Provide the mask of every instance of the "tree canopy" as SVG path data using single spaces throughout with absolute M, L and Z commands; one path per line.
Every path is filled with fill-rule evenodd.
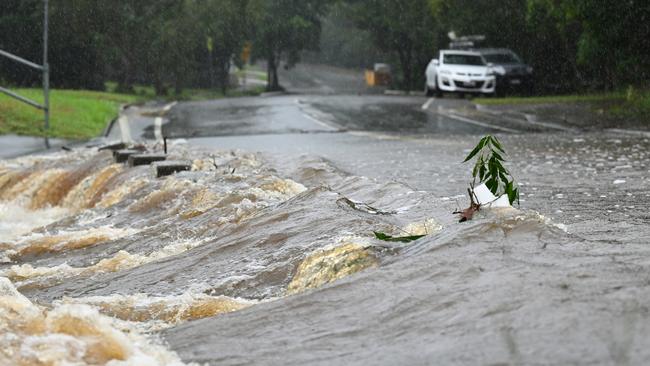
M 240 56 L 245 44 L 253 43 L 253 57 L 267 61 L 269 90 L 279 90 L 278 67 L 292 67 L 308 51 L 317 51 L 321 44 L 324 48 L 320 61 L 349 66 L 369 65 L 374 62 L 390 62 L 395 68 L 399 86 L 409 89 L 419 89 L 427 62 L 448 45 L 447 33 L 452 30 L 461 35 L 480 34 L 487 36 L 486 46 L 511 48 L 535 68 L 536 84 L 545 92 L 560 92 L 579 89 L 609 89 L 646 84 L 650 77 L 650 2 L 643 0 L 610 1 L 606 0 L 251 0 L 50 0 L 52 85 L 62 88 L 104 89 L 106 81 L 115 81 L 121 91 L 129 91 L 137 84 L 153 85 L 158 94 L 165 94 L 170 90 L 178 92 L 185 87 L 228 88 L 231 65 L 241 63 Z M 42 58 L 42 0 L 3 0 L 0 4 L 0 48 L 37 62 Z M 40 83 L 40 76 L 8 60 L 0 59 L 0 81 L 27 86 Z

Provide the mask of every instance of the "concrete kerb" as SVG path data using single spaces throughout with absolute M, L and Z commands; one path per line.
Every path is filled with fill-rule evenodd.
M 121 104 L 118 111 L 118 116 L 117 116 L 110 121 L 105 128 L 101 136 L 108 137 L 111 131 L 115 124 L 119 119 L 122 113 L 129 108 L 133 106 L 139 105 L 139 103 L 129 103 L 127 104 Z
M 285 91 L 274 91 L 272 92 L 265 92 L 259 95 L 261 96 L 259 97 L 266 98 L 280 96 L 290 95 L 290 93 L 288 93 Z

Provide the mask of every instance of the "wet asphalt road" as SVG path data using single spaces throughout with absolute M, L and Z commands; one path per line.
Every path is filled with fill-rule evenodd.
M 366 87 L 362 70 L 342 70 L 326 66 L 300 65 L 295 69 L 281 71 L 280 78 L 287 90 L 287 94 L 183 103 L 176 105 L 167 116 L 168 122 L 162 126 L 162 135 L 173 138 L 229 136 L 335 133 L 355 131 L 375 132 L 399 135 L 429 135 L 433 136 L 456 135 L 475 135 L 489 133 L 555 132 L 569 130 L 557 124 L 536 121 L 522 113 L 512 115 L 499 111 L 496 115 L 478 110 L 470 101 L 451 96 L 441 99 L 429 99 L 419 94 L 407 96 L 384 95 L 384 89 Z M 154 138 L 154 130 L 152 126 L 145 130 L 145 137 Z
M 297 94 L 264 98 L 247 98 L 188 103 L 181 104 L 174 108 L 170 117 L 171 122 L 163 126 L 163 135 L 174 138 L 250 135 L 333 133 L 351 131 L 367 131 L 403 134 L 477 134 L 499 131 L 497 129 L 461 121 L 430 107 L 426 111 L 421 108 L 428 100 L 422 97 L 366 96 L 353 95 L 343 96 Z M 436 107 L 449 108 L 456 108 L 467 103 L 459 100 L 443 100 L 435 103 Z

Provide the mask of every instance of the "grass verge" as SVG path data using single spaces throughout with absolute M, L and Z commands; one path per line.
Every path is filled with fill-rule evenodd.
M 548 104 L 567 103 L 590 102 L 600 103 L 603 102 L 623 102 L 627 99 L 625 93 L 619 93 L 595 94 L 585 94 L 549 96 L 519 97 L 493 98 L 477 98 L 473 100 L 475 103 L 483 105 L 508 105 L 531 104 Z
M 514 97 L 500 98 L 477 98 L 473 100 L 477 104 L 489 106 L 508 105 L 529 105 L 552 104 L 575 103 L 585 103 L 591 106 L 591 108 L 598 111 L 611 119 L 628 120 L 638 122 L 644 125 L 650 124 L 650 90 L 640 90 L 631 87 L 624 91 L 600 94 L 571 95 L 559 96 Z
M 143 86 L 135 86 L 135 94 L 121 94 L 114 92 L 116 83 L 107 83 L 107 92 L 101 92 L 77 90 L 52 90 L 50 95 L 51 115 L 49 137 L 76 140 L 88 139 L 100 135 L 108 123 L 117 116 L 120 105 L 161 98 L 155 94 L 153 87 Z M 0 134 L 12 134 L 30 136 L 45 136 L 43 112 L 5 95 L 0 95 Z M 255 96 L 264 92 L 264 88 L 260 87 L 244 91 L 238 90 L 229 90 L 225 95 L 219 91 L 200 89 L 186 89 L 179 95 L 170 95 L 162 98 L 169 100 L 194 101 L 217 99 L 228 97 Z M 35 89 L 21 88 L 12 90 L 41 104 L 43 100 L 42 89 Z
M 51 116 L 49 136 L 68 139 L 85 139 L 98 136 L 103 130 L 109 121 L 117 116 L 119 105 L 140 101 L 140 96 L 88 91 L 53 90 L 50 97 L 51 109 Z M 0 95 L 0 134 L 12 134 L 34 136 L 44 136 L 44 127 L 43 112 L 4 95 Z M 22 95 L 38 102 L 43 103 L 42 89 L 23 89 L 15 89 L 15 91 Z

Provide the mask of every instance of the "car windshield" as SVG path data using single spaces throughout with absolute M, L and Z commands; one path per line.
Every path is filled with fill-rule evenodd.
M 485 65 L 484 59 L 480 55 L 457 54 L 444 54 L 444 64 L 463 65 L 470 65 L 481 66 Z
M 521 63 L 521 61 L 515 54 L 508 52 L 502 53 L 496 53 L 484 54 L 483 56 L 488 62 L 496 64 L 508 64 Z

